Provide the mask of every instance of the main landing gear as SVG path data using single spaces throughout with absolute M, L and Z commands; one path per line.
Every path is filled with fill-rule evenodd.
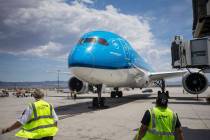
M 104 105 L 105 103 L 105 98 L 103 97 L 101 97 L 102 89 L 102 85 L 96 85 L 98 97 L 94 97 L 92 101 L 92 107 L 95 108 L 105 108 L 108 107 Z
M 164 93 L 168 95 L 169 97 L 169 91 L 165 91 L 165 80 L 161 79 L 163 80 L 156 81 L 155 84 L 156 85 L 160 87 L 161 89 L 161 91 L 158 91 L 158 94 L 160 94 Z
M 122 91 L 119 91 L 119 88 L 115 87 L 117 88 L 114 88 L 114 91 L 111 91 L 111 98 L 115 98 L 117 96 L 119 98 L 123 96 L 123 95 Z

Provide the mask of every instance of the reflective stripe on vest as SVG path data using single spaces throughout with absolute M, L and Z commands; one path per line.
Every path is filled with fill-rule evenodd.
M 26 124 L 22 126 L 21 130 L 16 133 L 16 136 L 32 139 L 38 139 L 49 136 L 53 136 L 57 134 L 58 129 L 54 121 L 54 119 L 52 115 L 53 108 L 52 105 L 42 100 L 40 100 L 36 102 L 29 105 L 31 106 L 29 106 L 33 111 L 31 117 L 31 118 Z
M 36 130 L 45 128 L 54 127 L 57 125 L 55 124 L 51 124 L 47 125 L 44 125 L 40 126 L 27 130 L 23 128 L 23 130 L 31 132 Z
M 147 131 L 155 135 L 166 136 L 174 136 L 176 134 L 173 132 L 160 132 L 155 129 L 151 129 Z
M 151 129 L 148 129 L 148 133 L 149 132 L 155 135 L 166 136 L 173 136 L 175 135 L 174 131 L 175 132 L 176 121 L 177 119 L 176 113 L 173 113 L 173 117 L 172 128 L 172 132 L 161 132 L 156 130 L 156 123 L 155 114 L 153 109 L 150 109 L 151 118 L 152 120 L 151 119 L 152 127 Z
M 177 117 L 176 113 L 173 112 L 173 118 L 172 127 L 172 131 L 176 132 L 175 131 L 175 129 L 177 121 Z
M 33 102 L 31 105 L 33 110 L 34 116 L 35 117 L 31 119 L 26 123 L 32 123 L 30 122 L 35 121 L 39 119 L 46 118 L 53 118 L 52 113 L 52 105 L 50 104 L 49 103 L 50 107 L 50 115 L 38 116 L 37 115 L 37 111 L 35 107 L 35 105 Z

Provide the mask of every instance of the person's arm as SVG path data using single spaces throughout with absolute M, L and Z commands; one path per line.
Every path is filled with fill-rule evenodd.
M 184 135 L 182 129 L 181 123 L 177 114 L 176 113 L 177 117 L 176 126 L 175 125 L 176 130 L 175 128 L 178 140 L 184 140 Z
M 137 140 L 141 140 L 144 136 L 148 128 L 150 121 L 150 113 L 148 109 L 144 114 L 144 115 L 141 121 L 141 127 L 139 129 Z
M 52 115 L 54 119 L 54 120 L 56 127 L 58 124 L 58 117 L 54 109 L 54 107 L 52 111 Z
M 177 134 L 178 140 L 184 140 L 184 137 L 183 132 L 181 126 L 180 128 L 176 128 L 176 132 Z
M 30 118 L 32 112 L 30 108 L 31 107 L 27 107 L 23 112 L 21 117 L 13 124 L 9 127 L 4 129 L 2 129 L 1 133 L 3 134 L 14 130 L 20 127 L 26 123 Z
M 1 133 L 3 134 L 14 130 L 22 126 L 22 124 L 18 121 L 17 121 L 9 127 L 4 129 L 3 128 Z
M 142 124 L 140 128 L 139 133 L 137 140 L 141 140 L 144 136 L 148 128 L 147 127 L 147 126 Z

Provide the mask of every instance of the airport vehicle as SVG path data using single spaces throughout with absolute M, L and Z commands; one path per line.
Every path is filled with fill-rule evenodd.
M 3 90 L 1 91 L 0 92 L 0 97 L 8 97 L 9 95 L 8 91 L 4 90 Z
M 81 37 L 79 41 L 69 54 L 68 63 L 71 72 L 74 76 L 69 81 L 69 86 L 70 90 L 83 91 L 87 89 L 89 84 L 95 85 L 97 89 L 98 97 L 93 99 L 93 106 L 104 106 L 104 100 L 101 96 L 102 85 L 105 85 L 109 87 L 114 87 L 114 89 L 111 93 L 111 97 L 122 97 L 123 95 L 122 91 L 119 91 L 119 87 L 141 88 L 145 88 L 154 83 L 161 88 L 161 91 L 157 91 L 160 93 L 169 92 L 165 90 L 165 83 L 164 79 L 183 75 L 183 86 L 188 92 L 193 94 L 197 94 L 201 93 L 207 89 L 207 78 L 203 74 L 199 74 L 187 73 L 187 71 L 156 72 L 152 68 L 131 46 L 125 39 L 114 33 L 106 31 L 93 31 L 85 34 Z
M 15 93 L 13 93 L 13 95 L 19 98 L 20 97 L 31 97 L 32 95 L 30 90 L 28 89 L 24 90 L 26 89 L 17 89 Z

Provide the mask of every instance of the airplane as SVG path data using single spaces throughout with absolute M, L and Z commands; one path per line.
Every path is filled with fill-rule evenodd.
M 93 102 L 92 103 L 94 107 L 104 107 L 105 98 L 102 98 L 101 95 L 102 85 L 106 85 L 108 87 L 112 87 L 115 89 L 111 93 L 111 97 L 113 98 L 117 96 L 122 98 L 123 94 L 122 91 L 118 91 L 120 87 L 138 88 L 144 88 L 154 84 L 160 87 L 162 89 L 157 93 L 170 93 L 165 90 L 165 79 L 168 78 L 180 76 L 183 76 L 182 81 L 184 89 L 189 93 L 194 94 L 199 94 L 203 92 L 207 89 L 208 85 L 208 81 L 206 77 L 203 73 L 197 72 L 178 71 L 164 72 L 155 72 L 152 68 L 137 52 L 129 43 L 129 42 L 122 37 L 114 33 L 107 31 L 93 31 L 84 34 L 70 52 L 68 58 L 68 66 L 71 72 L 74 76 L 69 81 L 69 87 L 71 90 L 80 91 L 84 90 L 88 88 L 88 84 L 94 85 L 97 89 L 98 97 L 93 98 Z

